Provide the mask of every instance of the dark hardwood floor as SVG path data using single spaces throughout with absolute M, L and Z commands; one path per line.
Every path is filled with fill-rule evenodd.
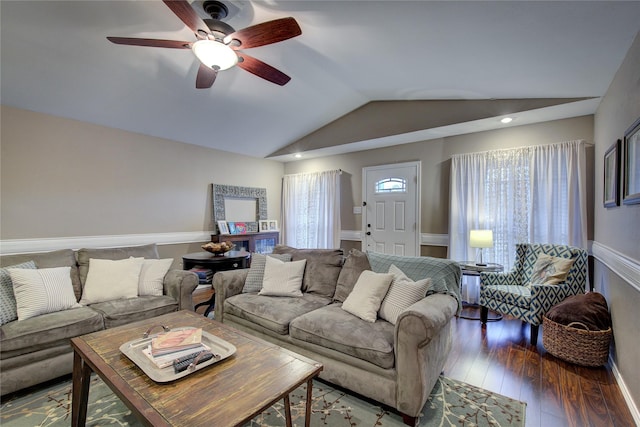
M 447 376 L 527 403 L 526 427 L 588 427 L 612 426 L 621 427 L 630 427 L 636 425 L 608 364 L 599 368 L 582 367 L 564 362 L 547 353 L 542 344 L 542 326 L 539 333 L 538 343 L 536 347 L 529 345 L 529 327 L 519 320 L 506 317 L 501 321 L 489 322 L 484 329 L 478 320 L 459 318 L 454 319 L 453 348 L 443 374 Z M 194 291 L 194 303 L 209 300 L 212 290 L 207 289 Z M 466 307 L 463 312 L 464 316 L 480 318 L 479 308 Z M 199 308 L 198 313 L 204 312 L 204 308 Z

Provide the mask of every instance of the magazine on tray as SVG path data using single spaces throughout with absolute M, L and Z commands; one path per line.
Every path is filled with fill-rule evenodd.
M 186 329 L 174 330 L 161 334 L 160 334 L 152 339 L 151 344 L 151 354 L 154 356 L 158 356 L 173 353 L 184 350 L 196 348 L 201 346 L 202 336 L 202 328 L 184 328 Z
M 157 367 L 161 369 L 172 366 L 174 360 L 182 357 L 187 356 L 198 353 L 202 351 L 211 351 L 210 347 L 204 344 L 200 344 L 198 347 L 194 347 L 179 351 L 163 355 L 157 356 L 153 356 L 150 345 L 142 349 L 142 353 L 150 359 Z

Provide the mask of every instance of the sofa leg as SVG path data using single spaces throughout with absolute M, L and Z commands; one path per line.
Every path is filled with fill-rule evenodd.
M 535 325 L 531 324 L 530 331 L 530 336 L 531 334 L 530 341 L 532 346 L 536 346 L 538 337 L 539 325 Z
M 488 318 L 488 307 L 482 306 L 481 307 L 481 311 L 480 315 L 481 319 L 481 324 L 486 325 Z
M 403 419 L 403 422 L 407 425 L 413 427 L 415 427 L 417 424 L 418 418 L 416 417 L 412 417 L 405 414 L 401 414 Z

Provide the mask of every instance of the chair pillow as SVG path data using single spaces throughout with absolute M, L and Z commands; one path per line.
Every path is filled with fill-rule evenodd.
M 337 280 L 336 290 L 333 299 L 337 301 L 343 302 L 351 292 L 361 273 L 366 270 L 372 270 L 366 253 L 356 249 L 351 249 L 348 256 L 345 261 Z
M 384 319 L 395 325 L 398 317 L 406 308 L 419 301 L 425 297 L 428 289 L 431 285 L 431 278 L 426 278 L 416 282 L 410 279 L 395 265 L 390 265 L 389 272 L 393 277 L 389 290 L 383 300 L 379 312 L 379 316 Z
M 0 269 L 0 326 L 18 319 L 17 307 L 12 280 L 8 269 L 12 268 L 27 269 L 36 269 L 35 261 L 30 261 L 10 266 Z
M 162 296 L 164 293 L 164 278 L 173 263 L 173 258 L 168 259 L 144 259 L 140 273 L 138 285 L 138 295 L 143 296 L 147 295 L 152 296 Z
M 535 284 L 556 285 L 565 281 L 572 266 L 575 261 L 575 258 L 563 258 L 555 257 L 542 253 L 539 254 L 532 270 L 530 284 Z
M 289 262 L 284 262 L 272 257 L 266 257 L 263 286 L 258 295 L 275 296 L 302 297 L 301 287 L 306 264 L 306 260 L 302 260 Z
M 375 273 L 369 270 L 365 270 L 360 275 L 352 291 L 342 305 L 342 309 L 368 322 L 375 322 L 377 317 L 377 313 L 380 308 L 383 299 L 389 289 L 393 276 L 392 274 L 382 273 Z
M 76 300 L 70 275 L 71 267 L 56 267 L 54 268 L 32 269 L 20 269 L 12 268 L 8 269 L 14 289 L 18 319 L 20 321 L 43 314 L 56 312 L 81 306 Z
M 266 261 L 266 257 L 272 257 L 281 261 L 286 262 L 291 261 L 291 254 L 270 254 L 266 255 L 255 253 L 251 253 L 251 263 L 242 291 L 243 293 L 256 292 L 260 291 L 263 285 L 264 272 Z
M 86 281 L 80 303 L 84 305 L 126 298 L 132 298 L 138 296 L 138 286 L 141 269 L 144 262 L 144 258 L 131 258 L 119 260 L 96 259 L 92 258 L 89 261 L 89 267 Z

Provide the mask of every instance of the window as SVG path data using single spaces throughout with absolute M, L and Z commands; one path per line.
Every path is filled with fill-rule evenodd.
M 390 193 L 396 193 L 400 192 L 405 194 L 407 190 L 407 183 L 405 179 L 399 178 L 385 178 L 375 183 L 375 193 L 379 194 Z

